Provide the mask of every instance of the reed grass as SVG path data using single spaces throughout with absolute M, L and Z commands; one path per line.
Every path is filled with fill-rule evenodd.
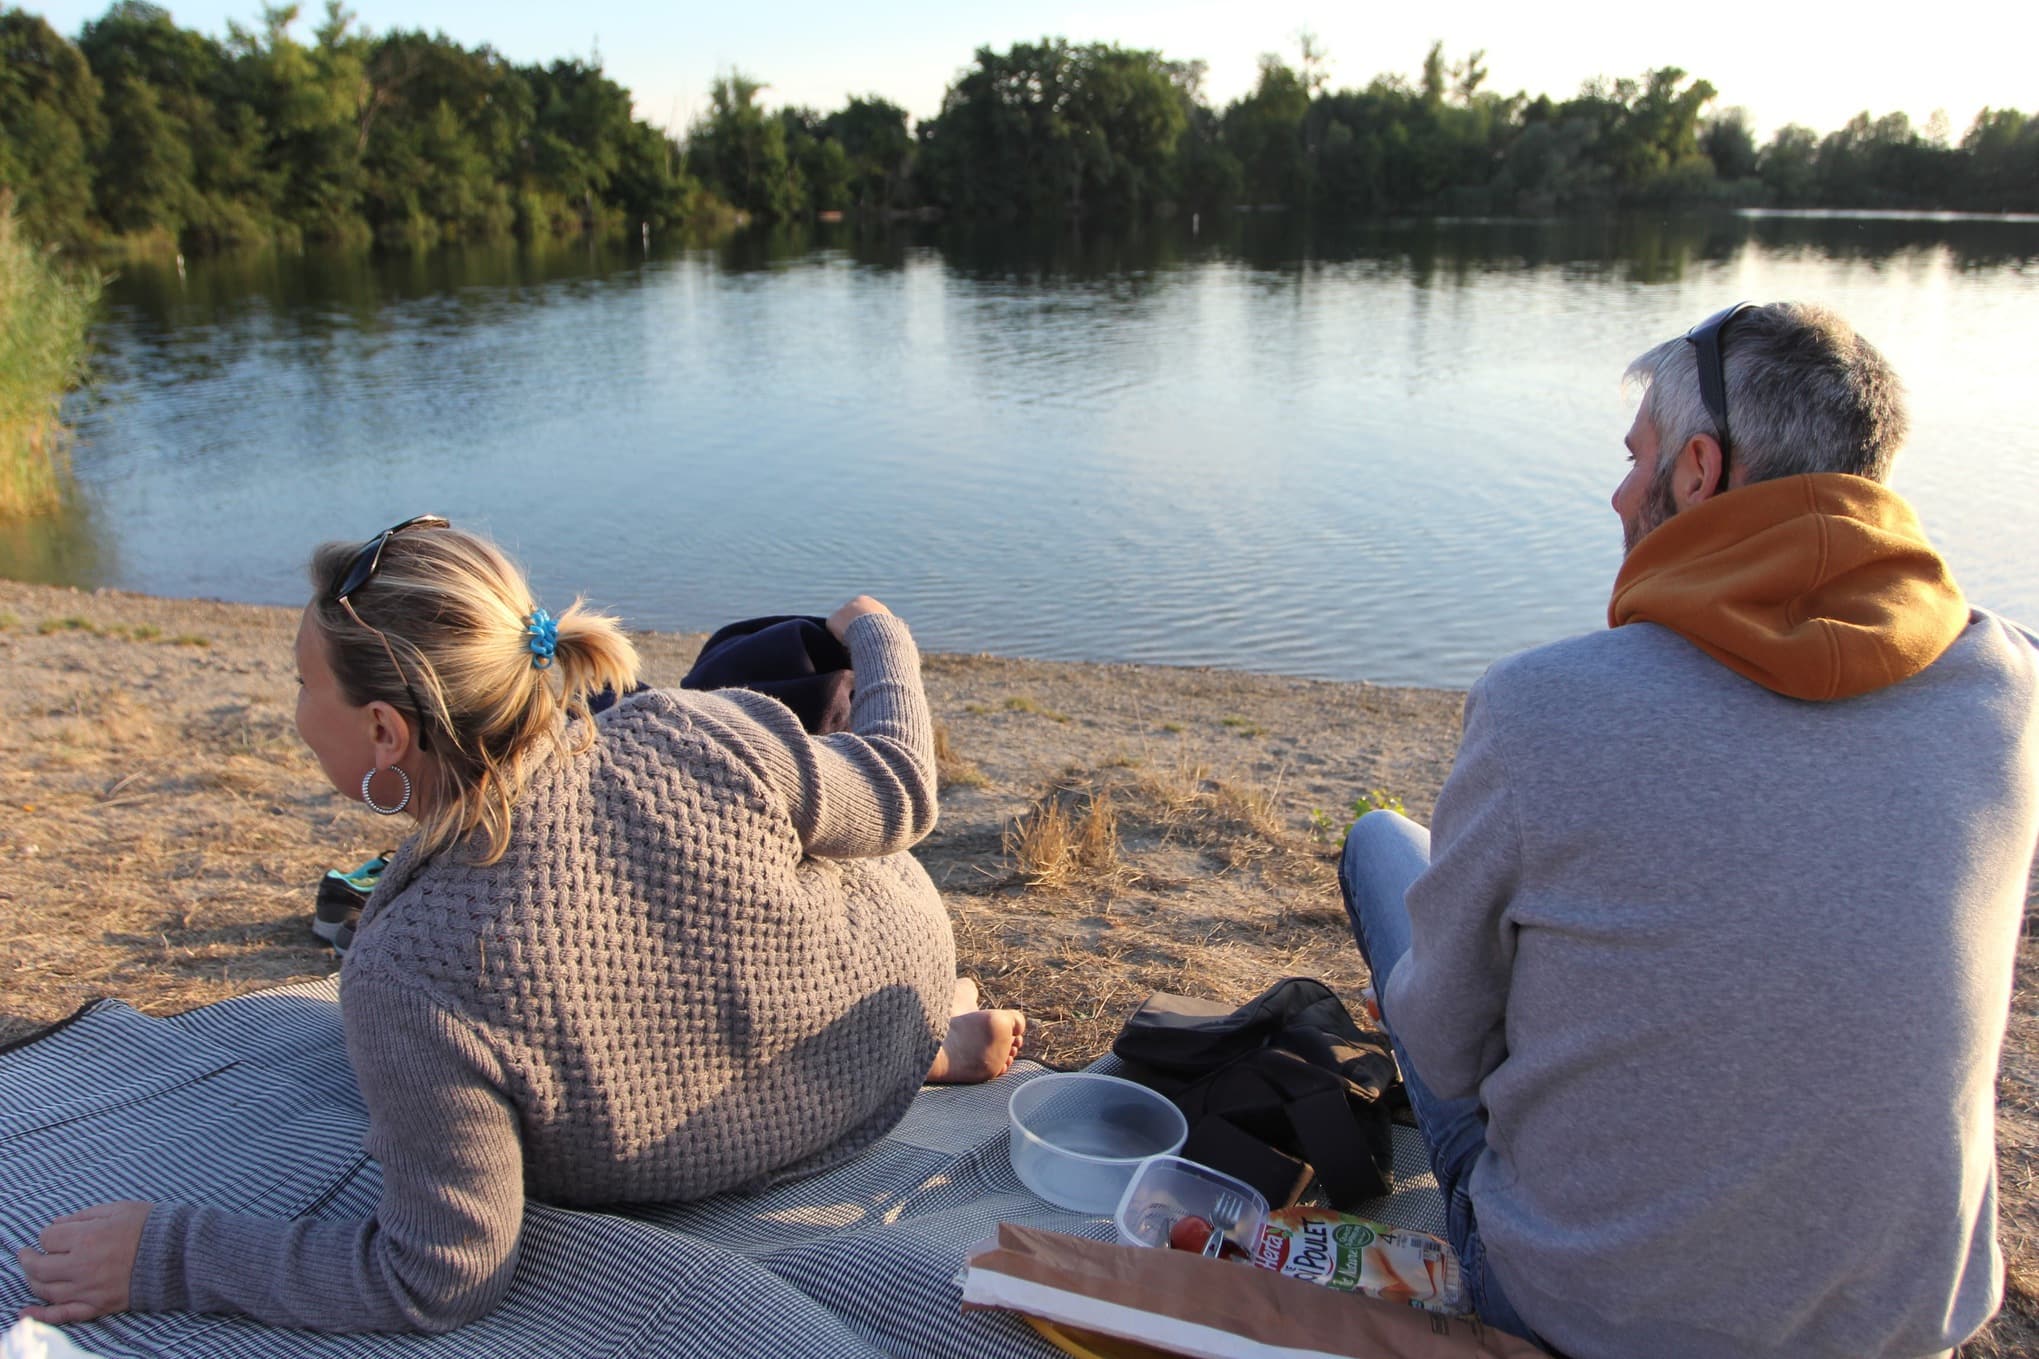
M 64 269 L 51 254 L 28 238 L 16 217 L 12 192 L 0 188 L 0 517 L 24 516 L 52 509 L 60 501 L 67 434 L 60 417 L 60 399 L 84 378 L 88 346 L 88 326 L 102 286 L 97 274 Z

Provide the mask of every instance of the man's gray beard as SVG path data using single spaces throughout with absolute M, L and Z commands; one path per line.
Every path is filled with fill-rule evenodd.
M 1667 478 L 1653 482 L 1649 498 L 1641 508 L 1635 521 L 1623 520 L 1624 546 L 1624 559 L 1631 554 L 1644 538 L 1677 513 L 1676 501 Z

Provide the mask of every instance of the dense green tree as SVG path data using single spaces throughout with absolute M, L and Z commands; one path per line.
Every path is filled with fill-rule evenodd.
M 634 119 L 614 130 L 618 143 L 615 173 L 609 185 L 610 198 L 626 227 L 633 221 L 644 227 L 662 227 L 687 220 L 689 213 L 704 207 L 701 187 L 686 174 L 683 163 L 684 153 L 676 141 L 658 129 Z
M 1970 168 L 1959 154 L 1918 134 L 1902 112 L 1874 118 L 1865 111 L 1819 143 L 1814 176 L 1820 201 L 1840 206 L 1899 207 L 1944 204 L 1973 194 L 1972 187 L 1962 183 Z
M 12 8 L 0 13 L 0 186 L 13 190 L 17 215 L 29 234 L 46 241 L 83 239 L 93 207 L 92 160 L 103 138 L 100 85 L 79 50 L 36 16 Z
M 817 212 L 841 212 L 852 205 L 851 166 L 845 146 L 830 136 L 822 116 L 810 108 L 791 107 L 781 110 L 779 118 L 784 130 L 788 157 L 801 188 L 801 201 L 807 209 Z
M 1791 124 L 1777 129 L 1759 157 L 1758 168 L 1763 182 L 1776 201 L 1785 206 L 1799 206 L 1813 202 L 1817 191 L 1819 139 L 1814 131 L 1801 125 Z
M 1179 202 L 1195 210 L 1212 211 L 1228 208 L 1240 201 L 1244 192 L 1245 170 L 1237 154 L 1224 142 L 1221 116 L 1201 103 L 1193 103 L 1177 147 L 1172 176 Z
M 1158 53 L 1098 44 L 1075 46 L 1060 38 L 1014 46 L 1005 53 L 979 48 L 974 65 L 948 91 L 941 114 L 922 130 L 923 181 L 932 199 L 960 215 L 1005 218 L 1032 216 L 1126 216 L 1162 199 L 1170 188 L 1176 144 L 1189 122 L 1192 86 L 1200 68 L 1164 61 Z
M 1071 188 L 1071 211 L 1126 218 L 1171 195 L 1171 169 L 1178 142 L 1188 122 L 1190 72 L 1180 65 L 1164 61 L 1158 53 L 1092 45 L 1086 52 L 1075 111 L 1085 150 L 1082 176 Z
M 1724 111 L 1702 124 L 1698 147 L 1712 164 L 1716 175 L 1722 180 L 1737 181 L 1755 177 L 1758 170 L 1758 152 L 1747 109 L 1736 107 Z
M 84 27 L 77 45 L 103 87 L 102 109 L 107 130 L 97 168 L 95 191 L 99 218 L 119 232 L 160 228 L 175 235 L 195 213 L 198 170 L 194 147 L 209 130 L 215 113 L 212 98 L 200 87 L 217 76 L 218 58 L 201 37 L 178 29 L 161 7 L 127 0 Z
M 1582 118 L 1595 130 L 1594 155 L 1608 168 L 1614 190 L 1630 200 L 1660 196 L 1666 187 L 1692 188 L 1694 178 L 1711 179 L 1712 167 L 1698 149 L 1700 114 L 1716 92 L 1704 79 L 1686 85 L 1686 72 L 1673 66 L 1650 71 L 1640 80 L 1625 78 L 1589 82 L 1580 95 L 1557 109 L 1558 119 Z
M 1255 89 L 1226 109 L 1223 118 L 1224 141 L 1243 168 L 1245 196 L 1252 202 L 1271 204 L 1306 204 L 1312 187 L 1311 168 L 1304 144 L 1304 125 L 1311 107 L 1310 90 L 1302 75 L 1273 54 L 1262 55 Z
M 1305 173 L 1317 205 L 1341 213 L 1364 214 L 1388 211 L 1491 210 L 1495 195 L 1514 192 L 1507 183 L 1503 158 L 1506 140 L 1520 126 L 1521 102 L 1481 91 L 1486 75 L 1481 51 L 1451 63 L 1439 43 L 1426 55 L 1423 78 L 1415 88 L 1392 78 L 1377 79 L 1364 89 L 1316 94 L 1305 117 L 1302 149 L 1309 165 Z
M 843 109 L 827 116 L 822 127 L 828 137 L 840 144 L 847 161 L 850 202 L 865 211 L 904 207 L 915 145 L 904 109 L 883 99 L 851 97 Z
M 2039 211 L 2039 120 L 2015 110 L 1983 108 L 1963 138 L 1960 149 L 1968 156 L 1975 206 L 2003 210 Z
M 137 0 L 122 0 L 82 30 L 78 46 L 106 87 L 107 153 L 101 160 L 98 185 L 100 219 L 116 230 L 163 229 L 201 247 L 255 239 L 273 229 L 273 205 L 281 175 L 269 165 L 268 133 L 255 109 L 244 99 L 233 57 L 221 42 L 177 27 L 165 9 Z M 168 182 L 182 169 L 182 183 Z
M 357 209 L 362 188 L 362 113 L 367 102 L 366 39 L 351 33 L 352 17 L 337 0 L 328 0 L 325 19 L 316 29 L 311 47 L 301 43 L 290 33 L 301 12 L 296 4 L 265 5 L 259 30 L 229 23 L 229 49 L 235 57 L 229 94 L 252 109 L 266 136 L 255 177 L 261 194 L 280 220 L 309 239 L 348 239 L 364 232 Z
M 1496 183 L 1497 206 L 1534 214 L 1604 206 L 1613 203 L 1612 171 L 1595 153 L 1599 130 L 1591 120 L 1576 116 L 1542 116 L 1528 118 L 1504 151 Z
M 534 120 L 532 91 L 525 77 L 486 47 L 471 53 L 443 37 L 397 31 L 375 41 L 364 66 L 368 91 L 360 116 L 364 213 L 380 240 L 418 242 L 444 237 L 486 237 L 506 234 L 515 222 L 514 194 L 521 142 Z
M 117 231 L 143 231 L 158 227 L 176 235 L 189 215 L 188 197 L 192 191 L 193 169 L 189 143 L 178 120 L 166 111 L 154 87 L 135 75 L 112 76 L 104 88 L 103 109 L 109 131 L 95 183 L 100 218 Z
M 740 210 L 767 221 L 791 217 L 804 207 L 804 195 L 788 145 L 785 121 L 767 116 L 756 100 L 765 84 L 734 70 L 711 86 L 711 107 L 707 119 L 691 131 L 688 144 L 688 167 L 700 180 Z

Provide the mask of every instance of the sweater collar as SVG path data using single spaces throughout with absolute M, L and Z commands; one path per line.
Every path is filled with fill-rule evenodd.
M 1609 607 L 1609 627 L 1643 620 L 1678 633 L 1728 668 L 1784 696 L 1808 700 L 1840 700 L 1894 685 L 1924 670 L 1957 638 L 1970 617 L 1964 598 L 1906 501 L 1875 481 L 1842 474 L 1812 474 L 1748 484 L 1675 515 L 1651 531 L 1628 556 L 1617 577 Z

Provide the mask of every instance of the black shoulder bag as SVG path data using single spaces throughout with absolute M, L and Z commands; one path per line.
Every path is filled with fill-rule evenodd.
M 1330 988 L 1315 979 L 1290 977 L 1238 1010 L 1191 997 L 1156 992 L 1133 1013 L 1113 1045 L 1113 1053 L 1135 1068 L 1126 1074 L 1173 1099 L 1190 1121 L 1184 1155 L 1254 1185 L 1276 1208 L 1295 1204 L 1316 1181 L 1334 1206 L 1342 1208 L 1392 1191 L 1391 1102 L 1406 1102 L 1386 1034 L 1359 1028 Z

